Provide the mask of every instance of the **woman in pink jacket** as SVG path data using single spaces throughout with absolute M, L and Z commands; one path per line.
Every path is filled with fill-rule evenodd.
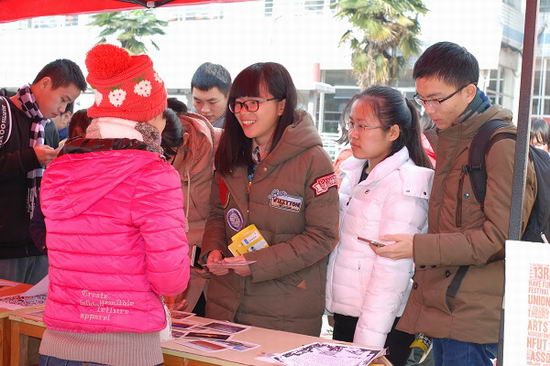
M 41 205 L 46 219 L 50 285 L 44 318 L 47 327 L 40 349 L 41 365 L 80 365 L 84 362 L 114 365 L 150 366 L 163 363 L 159 333 L 167 324 L 161 295 L 176 295 L 186 288 L 189 277 L 189 265 L 182 194 L 178 172 L 161 157 L 160 135 L 165 125 L 162 115 L 166 105 L 166 92 L 162 81 L 153 69 L 151 61 L 147 55 L 131 56 L 123 49 L 104 43 L 95 47 L 87 54 L 86 63 L 89 73 L 87 80 L 96 91 L 95 103 L 88 110 L 88 116 L 93 118 L 84 138 L 77 138 L 66 142 L 59 158 L 50 164 L 42 182 Z

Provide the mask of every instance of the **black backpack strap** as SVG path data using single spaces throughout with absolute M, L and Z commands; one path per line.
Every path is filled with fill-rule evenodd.
M 8 100 L 0 95 L 0 149 L 9 139 L 11 134 L 12 126 L 12 122 L 11 111 Z
M 505 138 L 511 138 L 515 139 L 515 135 L 510 133 L 504 133 L 498 134 L 493 138 L 491 138 L 497 129 L 510 126 L 512 124 L 499 120 L 491 120 L 482 125 L 474 137 L 470 145 L 469 152 L 468 164 L 462 168 L 467 171 L 469 175 L 473 192 L 477 200 L 483 208 L 486 191 L 486 185 L 487 177 L 485 159 L 486 155 L 493 143 Z
M 499 133 L 492 137 L 497 129 L 510 126 L 510 124 L 501 120 L 491 120 L 482 125 L 472 140 L 469 150 L 468 166 L 466 164 L 463 168 L 469 175 L 473 192 L 482 209 L 483 209 L 486 190 L 487 177 L 485 160 L 486 154 L 494 143 L 503 139 L 508 138 L 516 139 L 516 135 L 512 133 Z M 448 287 L 446 293 L 447 297 L 455 297 L 466 274 L 469 269 L 469 264 L 460 266 Z

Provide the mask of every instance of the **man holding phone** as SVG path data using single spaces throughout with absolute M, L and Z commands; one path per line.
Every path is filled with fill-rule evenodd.
M 7 136 L 0 145 L 0 278 L 18 282 L 37 283 L 47 274 L 48 264 L 46 254 L 34 244 L 29 231 L 30 221 L 39 202 L 38 192 L 43 170 L 57 155 L 58 151 L 44 143 L 44 126 L 48 118 L 53 118 L 65 111 L 67 104 L 73 102 L 87 86 L 85 79 L 78 65 L 72 61 L 65 59 L 60 59 L 47 64 L 38 74 L 32 84 L 22 86 L 15 95 L 8 99 L 0 100 L 0 121 L 12 120 L 7 124 L 0 124 L 2 135 Z
M 487 184 L 483 208 L 475 198 L 469 176 L 464 168 L 468 165 L 468 149 L 475 134 L 489 120 L 511 121 L 511 112 L 491 103 L 485 94 L 478 88 L 479 68 L 476 58 L 464 48 L 451 42 L 440 42 L 429 47 L 416 62 L 413 72 L 416 84 L 416 101 L 421 104 L 436 126 L 438 139 L 435 149 L 438 157 L 429 205 L 427 234 L 386 235 L 382 240 L 394 240 L 395 244 L 375 249 L 378 255 L 393 259 L 413 258 L 416 269 L 413 288 L 404 313 L 397 328 L 411 334 L 423 333 L 433 338 L 433 354 L 436 366 L 448 365 L 463 366 L 493 365 L 491 359 L 496 358 L 503 290 L 504 243 L 507 238 L 511 198 L 515 140 L 505 139 L 495 142 L 487 153 L 486 160 Z M 529 217 L 536 193 L 535 169 L 530 165 L 528 169 L 524 206 L 524 217 Z M 460 267 L 469 269 L 462 278 Z M 515 128 L 502 128 L 514 132 Z

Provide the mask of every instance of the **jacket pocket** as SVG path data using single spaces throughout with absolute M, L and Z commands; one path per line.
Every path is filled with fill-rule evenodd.
M 301 276 L 295 272 L 294 272 L 279 278 L 277 280 L 282 283 L 293 287 L 298 287 L 298 286 L 303 280 L 302 276 Z
M 446 314 L 451 314 L 452 300 L 450 303 L 447 299 L 446 293 L 452 279 L 455 271 L 451 269 L 453 267 L 446 267 L 446 268 L 422 271 L 417 271 L 415 275 L 415 281 L 416 285 L 413 285 L 412 295 L 419 296 L 422 300 L 421 302 L 428 308 L 434 308 Z

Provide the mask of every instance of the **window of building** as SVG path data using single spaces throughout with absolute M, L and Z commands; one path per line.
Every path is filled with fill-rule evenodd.
M 322 14 L 324 9 L 325 3 L 325 1 L 323 0 L 305 0 L 304 3 L 304 7 L 307 12 L 312 12 Z
M 331 10 L 335 9 L 335 6 L 337 2 L 337 0 L 303 0 L 304 2 L 304 8 L 306 12 L 311 13 L 322 14 Z
M 65 26 L 77 26 L 79 23 L 79 16 L 77 15 L 66 15 L 65 18 Z
M 533 85 L 532 106 L 532 115 L 540 117 L 544 116 L 549 117 L 550 115 L 550 63 L 548 58 L 538 58 L 535 62 L 535 72 Z
M 504 73 L 501 67 L 497 69 L 489 70 L 489 77 L 485 91 L 492 104 L 496 104 L 503 105 L 504 77 Z
M 32 28 L 54 28 L 58 26 L 58 24 L 57 17 L 53 16 L 48 16 L 44 17 L 40 17 L 34 18 L 32 20 Z
M 177 21 L 200 20 L 210 20 L 223 19 L 223 8 L 222 4 L 211 3 L 213 4 L 193 5 L 178 7 L 174 7 L 160 8 L 155 10 L 161 19 L 168 21 Z
M 271 17 L 273 14 L 273 0 L 264 0 L 264 15 L 267 17 Z
M 341 115 L 344 109 L 352 97 L 361 90 L 357 86 L 357 81 L 350 70 L 326 70 L 322 72 L 323 82 L 335 86 L 336 90 L 334 94 L 322 94 L 323 102 L 319 104 L 323 106 L 322 117 L 318 121 L 322 123 L 320 132 L 338 134 L 339 132 L 339 124 L 341 119 Z
M 186 7 L 185 20 L 206 20 L 223 19 L 223 12 L 222 7 L 218 4 L 209 4 L 205 5 L 200 5 L 190 6 Z
M 521 9 L 521 0 L 504 0 L 503 2 L 513 7 L 518 10 Z M 541 0 L 541 5 L 543 1 L 544 3 L 544 0 Z

